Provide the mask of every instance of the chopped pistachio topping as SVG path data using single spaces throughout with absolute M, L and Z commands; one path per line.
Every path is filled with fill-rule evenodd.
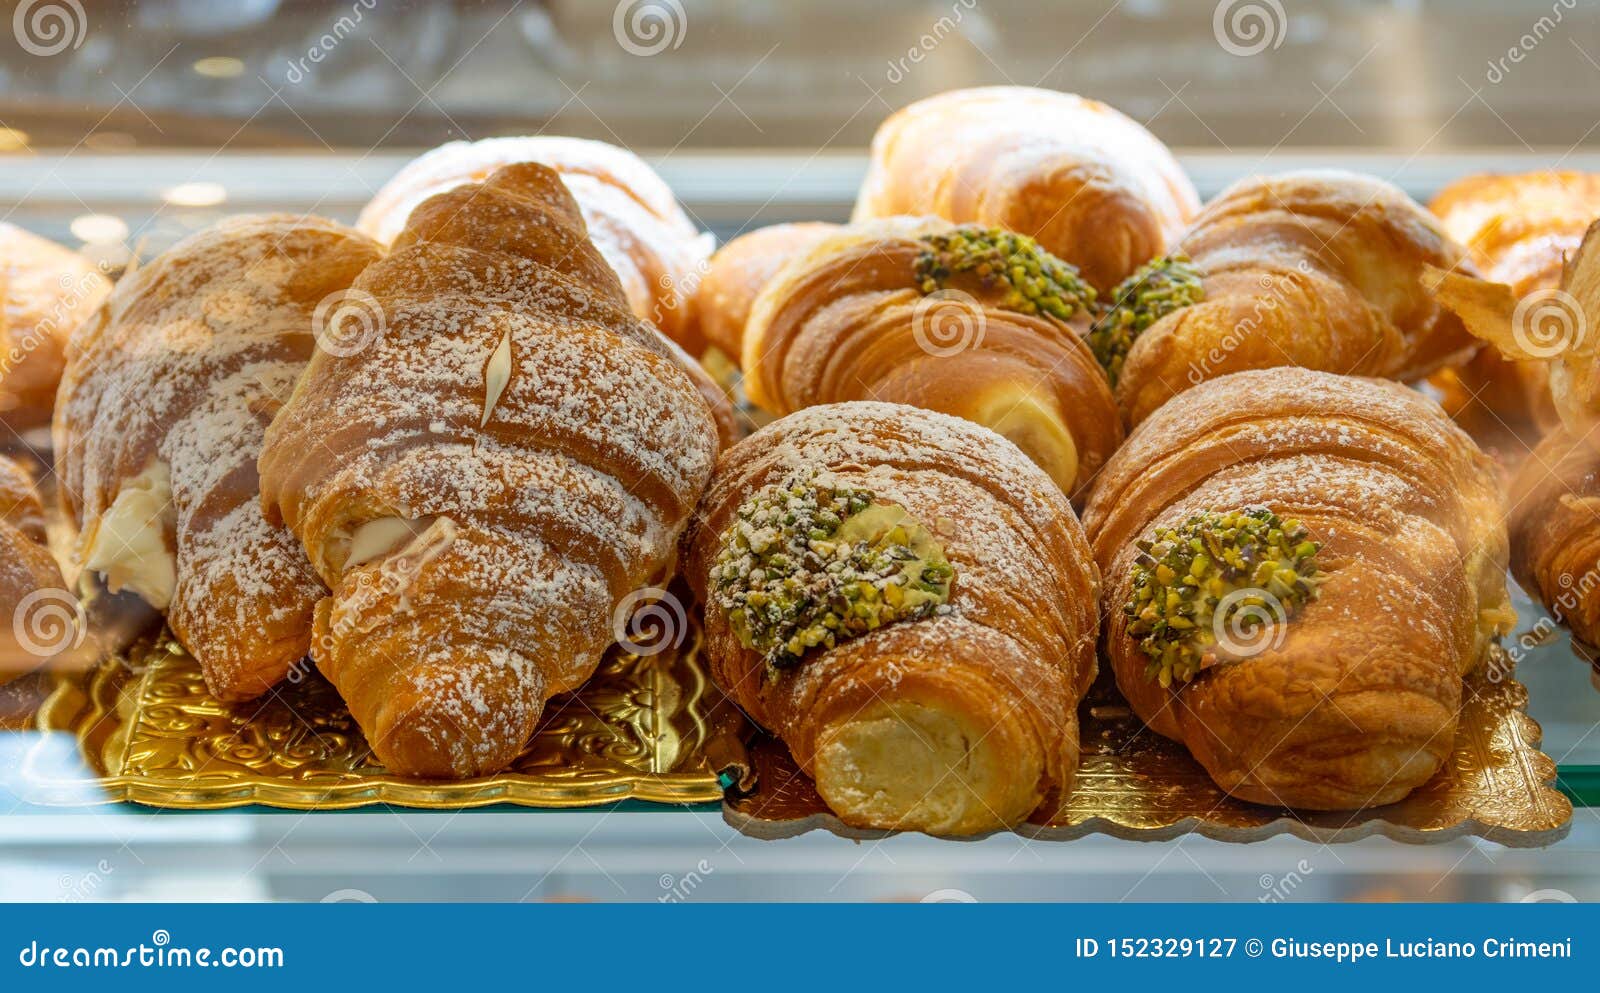
M 1076 268 L 1044 250 L 1033 238 L 997 228 L 965 226 L 944 233 L 925 235 L 921 240 L 929 247 L 916 258 L 914 273 L 921 293 L 930 294 L 946 288 L 955 273 L 972 273 L 986 289 L 1004 288 L 1006 295 L 1000 306 L 1025 314 L 1047 313 L 1064 321 L 1093 307 L 1095 290 L 1083 281 Z
M 1229 632 L 1253 642 L 1262 625 L 1284 622 L 1305 603 L 1315 598 L 1325 576 L 1314 559 L 1320 547 L 1297 520 L 1283 520 L 1265 507 L 1221 512 L 1204 512 L 1192 516 L 1180 526 L 1159 528 L 1150 539 L 1138 541 L 1139 554 L 1132 567 L 1132 590 L 1124 608 L 1130 633 L 1148 658 L 1147 676 L 1169 687 L 1174 679 L 1186 682 L 1207 667 L 1237 654 L 1226 642 Z
M 827 648 L 890 623 L 946 613 L 954 571 L 933 535 L 896 504 L 878 501 L 870 491 L 826 484 L 812 474 L 761 488 L 738 508 L 736 519 L 722 535 L 720 552 L 710 572 L 715 599 L 743 646 L 761 653 L 771 669 L 796 667 L 811 648 Z
M 1181 308 L 1202 301 L 1204 294 L 1200 271 L 1187 257 L 1180 253 L 1155 258 L 1129 276 L 1112 291 L 1111 299 L 1089 332 L 1089 342 L 1096 357 L 1105 368 L 1113 386 L 1117 382 L 1127 355 L 1139 335 L 1161 318 Z

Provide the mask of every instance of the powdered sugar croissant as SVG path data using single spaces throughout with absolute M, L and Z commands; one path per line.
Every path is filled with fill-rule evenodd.
M 1310 809 L 1351 809 L 1397 801 L 1434 775 L 1451 751 L 1465 675 L 1480 663 L 1490 641 L 1515 623 L 1504 586 L 1508 538 L 1493 465 L 1434 402 L 1399 384 L 1281 367 L 1225 375 L 1178 395 L 1141 424 L 1098 477 L 1084 519 L 1107 588 L 1105 651 L 1132 709 L 1157 732 L 1183 742 L 1221 787 L 1247 801 Z
M 1070 494 L 1078 492 L 1120 442 L 1122 429 L 1105 374 L 1082 336 L 1089 327 L 1095 295 L 1074 270 L 1028 238 L 997 229 L 953 225 L 934 218 L 895 218 L 845 226 L 791 260 L 757 295 L 742 339 L 744 387 L 752 403 L 778 415 L 819 404 L 868 399 L 912 404 L 977 421 L 1012 440 Z
M 630 312 L 616 276 L 587 236 L 578 205 L 554 170 L 528 163 L 500 168 L 483 180 L 427 199 L 414 210 L 388 256 L 367 268 L 353 285 L 382 312 L 381 330 L 364 349 L 340 355 L 318 352 L 269 429 L 260 461 L 264 508 L 296 533 L 331 593 L 316 606 L 313 657 L 343 696 L 378 757 L 393 773 L 459 778 L 497 771 L 513 760 L 530 736 L 548 696 L 575 688 L 591 674 L 611 640 L 612 612 L 627 595 L 664 571 L 719 449 L 715 419 L 676 349 Z
M 61 498 L 80 528 L 74 565 L 102 577 L 112 590 L 129 589 L 166 614 L 173 631 L 200 663 L 212 692 L 226 701 L 250 698 L 267 690 L 307 653 L 312 607 L 323 591 L 292 534 L 267 523 L 260 510 L 256 461 L 265 427 L 316 347 L 316 325 L 337 303 L 356 275 L 380 254 L 377 244 L 349 229 L 318 217 L 237 216 L 186 239 L 121 281 L 110 298 L 71 338 L 55 418 L 54 439 Z
M 557 171 L 581 209 L 592 241 L 620 279 L 627 301 L 639 319 L 648 320 L 696 357 L 705 348 L 688 306 L 713 245 L 710 236 L 697 231 L 665 182 L 641 159 L 626 149 L 596 141 L 556 136 L 496 137 L 473 142 L 453 142 L 432 150 L 407 165 L 384 186 L 362 212 L 357 226 L 385 244 L 397 237 L 412 209 L 428 198 L 468 182 L 482 180 L 500 166 L 536 161 Z
M 1093 286 L 1104 292 L 1163 249 L 1199 208 L 1194 188 L 1168 149 L 1141 125 L 1105 104 L 1067 93 L 1027 87 L 1001 86 L 952 91 L 913 103 L 885 120 L 873 138 L 869 167 L 852 216 L 855 221 L 899 215 L 934 215 L 953 222 L 996 226 L 1035 237 L 1046 249 L 1078 267 Z
M 725 453 L 687 539 L 686 577 L 706 607 L 706 652 L 715 679 L 755 720 L 781 737 L 839 818 L 861 827 L 972 834 L 1018 824 L 1040 809 L 1048 816 L 1070 793 L 1078 761 L 1077 705 L 1094 677 L 1099 580 L 1080 525 L 1065 497 L 1017 448 L 989 430 L 955 417 L 897 404 L 854 402 L 812 407 L 778 420 Z

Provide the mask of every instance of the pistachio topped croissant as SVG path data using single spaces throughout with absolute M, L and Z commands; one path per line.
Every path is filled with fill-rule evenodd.
M 1397 188 L 1373 177 L 1328 169 L 1251 178 L 1237 183 L 1210 202 L 1175 246 L 1187 259 L 1167 260 L 1115 291 L 1116 302 L 1131 301 L 1135 314 L 1114 313 L 1095 330 L 1096 349 L 1116 377 L 1116 399 L 1131 423 L 1138 424 L 1172 396 L 1201 382 L 1238 370 L 1290 366 L 1410 381 L 1471 353 L 1478 346 L 1455 316 L 1436 303 L 1419 282 L 1425 266 L 1466 266 L 1465 251 L 1446 236 L 1435 219 Z
M 1396 801 L 1434 775 L 1451 751 L 1465 675 L 1481 662 L 1489 642 L 1514 623 L 1505 588 L 1507 538 L 1493 465 L 1431 399 L 1396 383 L 1282 367 L 1223 375 L 1174 397 L 1138 427 L 1096 480 L 1084 519 L 1107 588 L 1105 650 L 1124 696 L 1151 729 L 1184 743 L 1222 788 L 1243 800 L 1304 809 L 1353 809 Z
M 971 422 L 918 408 L 877 402 L 850 402 L 808 408 L 776 421 L 725 453 L 686 538 L 685 576 L 706 609 L 705 652 L 716 680 L 755 720 L 782 738 L 837 816 L 857 827 L 971 834 L 1019 824 L 1037 811 L 1050 815 L 1070 792 L 1078 757 L 1077 705 L 1094 677 L 1099 580 L 1078 520 L 1062 492 L 1007 440 Z
M 1096 293 L 1073 268 L 1025 236 L 994 228 L 958 226 L 930 218 L 896 218 L 851 225 L 820 239 L 778 271 L 755 298 L 742 340 L 746 391 L 753 404 L 780 415 L 814 405 L 868 399 L 911 404 L 965 418 L 990 428 L 1014 442 L 1069 494 L 1078 493 L 1119 443 L 1122 431 L 1106 377 L 1084 337 L 1095 314 Z

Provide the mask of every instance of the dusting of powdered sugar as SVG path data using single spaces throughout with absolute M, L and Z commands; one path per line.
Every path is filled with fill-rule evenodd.
M 93 523 L 110 507 L 124 483 L 157 461 L 170 467 L 175 530 L 165 536 L 178 561 L 177 598 L 172 607 L 175 624 L 193 633 L 189 646 L 216 685 L 265 660 L 249 657 L 258 638 L 308 638 L 308 632 L 272 630 L 277 625 L 305 628 L 321 587 L 293 536 L 267 524 L 260 510 L 255 462 L 272 409 L 287 398 L 312 348 L 313 310 L 319 302 L 291 286 L 336 253 L 377 250 L 354 232 L 315 217 L 236 217 L 187 239 L 122 281 L 100 313 L 75 335 L 57 413 L 57 458 L 67 501 L 81 526 Z

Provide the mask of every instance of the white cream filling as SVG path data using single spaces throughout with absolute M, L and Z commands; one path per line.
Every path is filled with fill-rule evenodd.
M 176 563 L 169 538 L 176 524 L 169 467 L 161 461 L 152 461 L 140 474 L 125 481 L 110 507 L 86 531 L 86 543 L 80 556 L 83 568 L 101 575 L 112 593 L 130 589 L 157 610 L 169 608 L 176 584 Z
M 509 382 L 512 368 L 511 333 L 508 329 L 487 361 L 484 372 L 485 388 L 484 410 L 480 422 L 480 428 L 487 424 L 499 399 Z
M 436 519 L 432 517 L 413 519 L 398 517 L 385 517 L 368 521 L 357 527 L 348 539 L 348 550 L 342 566 L 343 571 L 383 558 L 405 547 L 429 529 Z

